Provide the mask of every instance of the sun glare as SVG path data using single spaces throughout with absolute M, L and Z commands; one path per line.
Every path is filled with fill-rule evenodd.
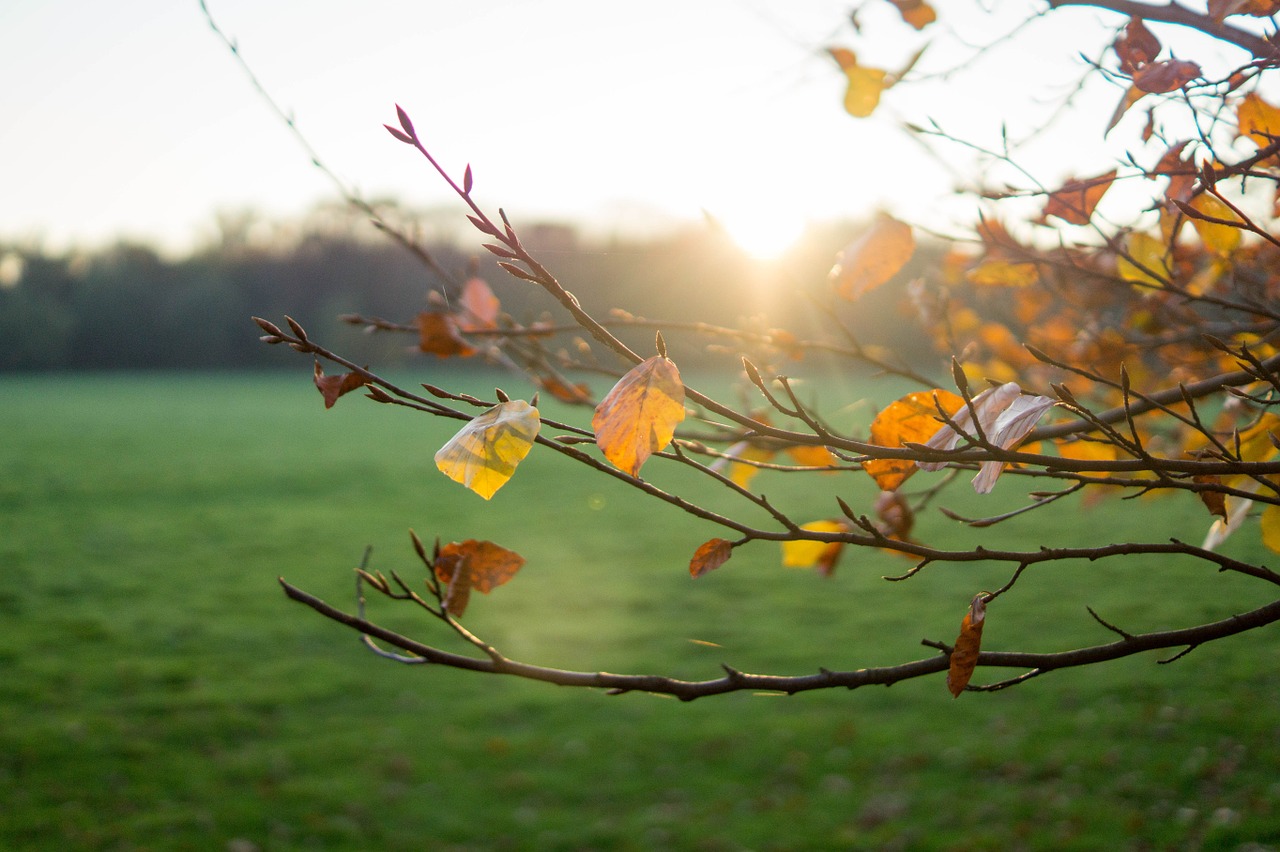
M 770 261 L 779 259 L 795 246 L 804 232 L 806 222 L 766 209 L 723 211 L 715 214 L 715 219 L 732 241 L 745 253 L 755 260 Z

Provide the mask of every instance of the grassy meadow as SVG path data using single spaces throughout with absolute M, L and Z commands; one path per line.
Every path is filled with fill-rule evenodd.
M 886 553 L 847 553 L 832 579 L 781 568 L 776 546 L 743 547 L 725 567 L 693 582 L 685 570 L 692 550 L 719 530 L 581 470 L 539 447 L 489 504 L 440 476 L 431 456 L 458 426 L 350 396 L 326 412 L 301 360 L 290 374 L 0 375 L 0 849 L 405 849 L 759 849 L 1280 849 L 1280 647 L 1274 627 L 1201 648 L 1168 666 L 1156 655 L 1047 675 L 1005 692 L 950 697 L 941 676 L 880 688 L 779 697 L 738 694 L 687 702 L 638 694 L 618 696 L 392 662 L 372 656 L 351 633 L 283 597 L 279 575 L 345 609 L 353 606 L 353 568 L 372 545 L 372 568 L 421 577 L 406 531 L 445 540 L 490 539 L 527 557 L 525 569 L 507 586 L 473 599 L 465 623 L 515 659 L 579 669 L 717 677 L 721 666 L 788 674 L 893 663 L 930 655 L 921 638 L 952 641 L 971 595 L 1006 582 L 1006 568 L 934 566 L 904 584 L 879 579 L 911 564 Z M 1084 607 L 1135 633 L 1220 617 L 1270 600 L 1275 590 L 1180 561 L 1147 560 L 1033 568 L 989 612 L 985 648 L 1051 650 L 1110 640 Z M 1209 520 L 1201 506 L 1172 499 L 1037 512 L 985 531 L 965 530 L 933 513 L 916 528 L 924 541 L 1011 541 L 1025 546 L 1198 536 Z M 806 520 L 834 514 L 833 490 L 856 506 L 872 495 L 867 476 L 821 479 L 765 472 L 757 481 L 770 497 Z M 395 629 L 456 648 L 434 623 L 393 602 L 370 599 L 370 615 Z M 1014 505 L 1018 482 L 979 503 L 962 480 L 940 503 L 975 515 Z M 741 507 L 654 461 L 644 472 L 664 487 L 688 487 L 727 510 Z M 1248 558 L 1264 558 L 1248 529 L 1224 546 Z M 978 670 L 975 683 L 1011 675 Z M 895 395 L 872 389 L 877 405 Z

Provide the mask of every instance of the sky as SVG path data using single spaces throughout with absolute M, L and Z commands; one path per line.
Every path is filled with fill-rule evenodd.
M 977 59 L 967 45 L 992 41 L 1036 3 L 1005 0 L 999 13 L 916 34 L 886 1 L 864 0 L 856 33 L 845 2 L 770 0 L 652 0 L 642 5 L 596 0 L 207 0 L 210 11 L 272 97 L 287 112 L 329 169 L 367 198 L 394 197 L 417 208 L 462 208 L 422 159 L 383 130 L 402 104 L 435 157 L 458 178 L 470 163 L 478 201 L 491 210 L 501 205 L 519 222 L 562 220 L 607 233 L 658 221 L 701 221 L 706 211 L 747 244 L 784 240 L 812 221 L 865 217 L 877 209 L 945 229 L 944 215 L 962 215 L 951 189 L 972 155 L 958 145 L 933 158 L 900 125 L 934 118 L 956 134 L 997 145 L 1002 118 L 1023 129 L 1045 122 L 1085 69 L 1077 54 L 1100 53 L 1118 20 L 1093 11 L 1068 10 Z M 0 239 L 33 241 L 53 249 L 139 239 L 177 253 L 215 238 L 217 215 L 252 210 L 268 218 L 297 216 L 336 191 L 209 26 L 196 0 L 3 0 L 0 14 Z M 1093 85 L 1076 102 L 1102 111 L 1088 124 L 1067 119 L 1027 147 L 1026 158 L 1052 174 L 1110 162 L 1098 125 L 1121 90 Z M 943 76 L 889 90 L 871 119 L 855 119 L 842 110 L 844 79 L 824 48 L 837 45 L 856 49 L 862 63 L 896 69 L 928 41 L 918 72 Z

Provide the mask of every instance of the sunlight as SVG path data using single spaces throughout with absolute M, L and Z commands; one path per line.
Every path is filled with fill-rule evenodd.
M 774 209 L 762 208 L 758 209 L 741 209 L 717 212 L 714 216 L 715 221 L 724 231 L 734 244 L 753 259 L 761 261 L 777 260 L 787 253 L 799 240 L 807 226 L 803 220 Z

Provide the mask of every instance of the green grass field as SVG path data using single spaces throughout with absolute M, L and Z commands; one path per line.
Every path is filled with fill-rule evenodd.
M 1044 676 L 1012 690 L 951 698 L 940 675 L 891 687 L 785 696 L 732 695 L 689 703 L 637 694 L 616 697 L 458 671 L 403 666 L 374 657 L 348 632 L 283 597 L 277 576 L 348 608 L 354 596 L 352 569 L 370 544 L 375 568 L 420 577 L 407 536 L 489 539 L 524 554 L 529 563 L 509 585 L 473 600 L 465 622 L 513 658 L 575 668 L 716 678 L 721 662 L 749 671 L 798 673 L 892 663 L 927 655 L 921 638 L 951 641 L 970 596 L 1007 580 L 1004 568 L 937 566 L 900 585 L 878 579 L 910 564 L 889 554 L 848 553 L 834 579 L 782 569 L 774 546 L 746 547 L 720 570 L 693 582 L 685 569 L 693 548 L 719 531 L 537 450 L 489 504 L 437 474 L 431 456 L 457 426 L 351 397 L 326 413 L 303 365 L 290 375 L 0 376 L 0 849 L 30 849 L 1263 849 L 1280 847 L 1280 647 L 1274 627 L 1199 649 L 1170 666 L 1151 656 Z M 1047 650 L 1110 640 L 1084 606 L 1136 633 L 1220 617 L 1263 602 L 1275 591 L 1177 561 L 1067 565 L 1030 572 L 989 612 L 985 648 Z M 964 542 L 1009 535 L 1021 546 L 1194 535 L 1208 523 L 1202 507 L 1170 500 L 1100 506 L 1023 519 L 977 534 L 932 517 L 918 528 L 924 540 Z M 802 517 L 830 517 L 835 505 L 809 478 L 763 473 L 765 491 Z M 373 617 L 420 638 L 447 641 L 436 624 L 390 602 L 371 601 Z M 872 493 L 863 475 L 821 481 L 855 504 Z M 1247 530 L 1225 547 L 1263 559 Z M 942 503 L 973 510 L 964 484 Z M 652 462 L 645 474 L 674 487 L 670 472 Z M 975 683 L 1009 674 L 978 671 Z

